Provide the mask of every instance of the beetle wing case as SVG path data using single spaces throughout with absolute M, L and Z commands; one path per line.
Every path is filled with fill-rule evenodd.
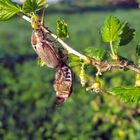
M 35 29 L 37 30 L 33 30 L 32 36 L 31 39 L 31 43 L 33 48 L 38 55 L 41 59 L 48 67 L 52 68 L 56 67 L 59 63 L 60 59 L 55 45 L 54 43 L 47 39 L 47 37 L 46 37 L 41 29 Z

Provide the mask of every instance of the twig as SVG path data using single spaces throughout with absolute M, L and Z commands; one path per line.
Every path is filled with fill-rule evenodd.
M 48 33 L 62 45 L 64 49 L 66 49 L 68 52 L 69 53 L 73 54 L 77 56 L 83 60 L 85 60 L 86 62 L 87 58 L 86 56 L 81 54 L 73 49 L 69 46 L 62 40 L 59 38 L 57 37 L 59 36 L 57 36 L 43 26 L 41 26 L 41 27 L 44 32 Z M 31 19 L 28 17 L 24 15 L 22 15 L 22 18 L 31 23 Z
M 116 68 L 128 69 L 135 72 L 140 74 L 140 68 L 133 64 L 123 65 L 124 64 L 119 64 L 115 63 L 117 64 L 111 64 L 109 65 L 113 68 L 117 67 Z
M 31 23 L 31 19 L 25 15 L 21 15 L 22 18 L 27 21 Z
M 104 72 L 109 71 L 114 68 L 126 69 L 127 71 L 127 69 L 135 72 L 140 74 L 140 68 L 134 65 L 135 64 L 131 64 L 123 65 L 125 64 L 120 64 L 120 62 L 116 63 L 118 62 L 114 63 L 111 63 L 102 61 L 100 64 L 97 64 L 101 72 Z M 127 60 L 126 62 L 128 62 Z
M 129 64 L 129 62 L 123 59 L 122 59 L 115 63 L 108 63 L 107 61 L 103 61 L 101 62 L 92 58 L 90 58 L 80 53 L 73 49 L 69 46 L 57 36 L 47 29 L 45 27 L 41 26 L 42 30 L 47 33 L 48 33 L 61 44 L 63 48 L 67 50 L 68 52 L 77 56 L 83 60 L 86 61 L 88 59 L 90 59 L 92 63 L 92 65 L 93 65 L 100 68 L 101 72 L 105 72 L 111 70 L 113 68 L 117 68 L 128 69 L 133 71 L 137 73 L 140 73 L 140 68 L 135 66 L 134 64 Z M 123 60 L 123 64 L 122 62 Z
M 68 53 L 73 54 L 77 56 L 81 59 L 85 61 L 90 60 L 91 63 L 90 64 L 95 66 L 100 69 L 100 70 L 102 73 L 108 71 L 109 71 L 113 68 L 129 69 L 130 70 L 140 74 L 140 68 L 131 63 L 128 63 L 130 62 L 122 58 L 114 63 L 110 63 L 106 61 L 99 61 L 92 58 L 90 58 L 78 52 L 72 48 L 68 45 L 56 35 L 54 34 L 48 29 L 43 26 L 40 26 L 45 33 L 48 33 L 56 40 L 62 45 L 62 47 L 68 51 Z M 22 18 L 31 23 L 31 19 L 28 17 L 24 15 L 22 15 Z
M 61 44 L 63 48 L 67 50 L 69 54 L 73 54 L 77 56 L 81 59 L 86 61 L 88 58 L 88 57 L 78 52 L 72 48 L 68 45 L 56 35 L 54 34 L 43 26 L 41 26 L 42 30 L 47 33 L 48 33 L 56 40 Z
M 66 49 L 68 52 L 69 53 L 73 54 L 77 56 L 83 60 L 85 60 L 86 62 L 87 58 L 86 56 L 81 54 L 73 49 L 69 46 L 62 40 L 57 36 L 43 26 L 41 26 L 42 30 L 47 33 L 48 33 L 62 45 L 64 49 Z M 28 17 L 24 15 L 22 15 L 22 18 L 31 23 L 31 19 Z

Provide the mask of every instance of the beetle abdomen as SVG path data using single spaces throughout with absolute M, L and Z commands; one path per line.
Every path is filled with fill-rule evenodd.
M 61 65 L 59 65 L 56 70 L 56 74 L 54 84 L 53 86 L 55 91 L 56 91 L 56 99 L 57 103 L 62 103 L 67 100 L 70 95 L 72 91 L 72 79 L 73 81 L 72 70 L 65 64 Z

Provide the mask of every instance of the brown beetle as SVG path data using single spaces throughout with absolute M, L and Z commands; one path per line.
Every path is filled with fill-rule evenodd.
M 70 95 L 71 95 L 72 89 L 72 82 L 73 80 L 72 71 L 69 66 L 68 66 L 63 62 L 60 63 L 62 64 L 59 64 L 56 70 L 55 80 L 53 85 L 54 89 L 56 92 L 56 101 L 59 105 L 60 104 L 67 100 Z
M 41 28 L 37 28 L 39 29 L 34 29 L 32 35 L 31 41 L 32 47 L 33 47 L 35 51 L 41 59 L 48 67 L 52 68 L 56 67 L 59 63 L 60 59 L 58 53 L 58 52 L 54 43 L 47 38 L 44 34 L 44 33 Z
M 58 52 L 56 47 L 54 43 L 49 39 L 48 38 L 44 32 L 41 28 L 41 26 L 44 26 L 44 13 L 43 11 L 42 20 L 38 19 L 40 18 L 36 16 L 32 16 L 31 21 L 33 22 L 31 23 L 33 30 L 31 39 L 31 43 L 33 48 L 38 55 L 41 59 L 48 67 L 52 68 L 56 67 L 59 63 L 60 60 Z

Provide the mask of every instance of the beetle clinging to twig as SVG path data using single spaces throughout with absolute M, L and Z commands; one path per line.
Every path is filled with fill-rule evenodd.
M 71 69 L 65 62 L 61 57 L 54 42 L 49 39 L 42 29 L 41 26 L 44 26 L 44 15 L 43 13 L 42 20 L 39 19 L 39 17 L 35 16 L 32 17 L 32 23 L 31 23 L 33 30 L 31 39 L 31 43 L 33 48 L 39 57 L 48 67 L 52 68 L 56 68 L 56 73 L 55 80 L 53 86 L 56 93 L 56 102 L 60 104 L 67 100 L 70 95 L 72 91 L 72 71 Z

